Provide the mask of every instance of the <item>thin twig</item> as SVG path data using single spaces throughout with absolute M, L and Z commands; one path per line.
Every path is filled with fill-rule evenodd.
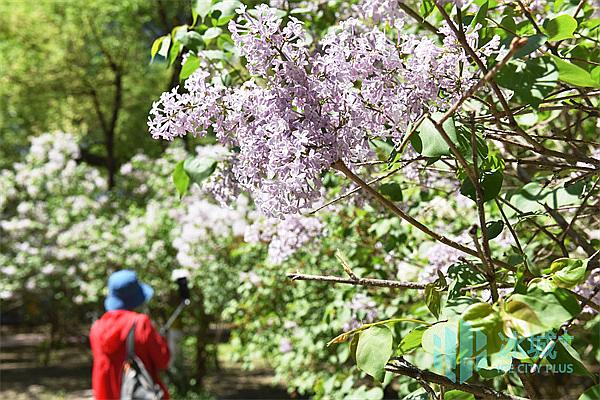
M 328 202 L 309 212 L 308 214 L 311 215 L 333 204 L 362 190 L 360 186 Z M 397 168 L 380 177 L 374 179 L 368 182 L 369 185 L 373 184 L 385 179 L 400 170 L 402 168 Z
M 597 186 L 600 181 L 600 179 L 597 179 L 582 201 L 580 205 L 577 209 L 574 215 L 561 235 L 559 235 L 559 239 L 564 243 L 566 237 L 568 233 L 573 227 L 577 219 L 580 215 L 584 208 L 587 202 L 596 189 Z
M 352 270 L 347 262 L 339 250 L 337 250 L 335 255 L 342 265 L 344 270 L 350 277 L 352 279 L 356 281 L 359 280 L 359 279 Z
M 359 286 L 365 286 L 380 287 L 393 288 L 416 289 L 425 289 L 426 284 L 411 282 L 404 282 L 370 278 L 346 278 L 335 276 L 314 275 L 294 273 L 291 273 L 286 276 L 292 280 L 318 281 L 323 282 L 329 282 L 354 285 Z

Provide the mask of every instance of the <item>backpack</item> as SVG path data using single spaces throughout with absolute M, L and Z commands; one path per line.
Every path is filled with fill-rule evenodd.
M 127 336 L 126 347 L 127 352 L 126 356 L 126 360 L 123 368 L 121 386 L 121 400 L 159 400 L 163 399 L 163 392 L 159 385 L 155 383 L 151 376 L 148 372 L 141 359 L 135 353 L 134 341 L 135 337 L 135 329 L 136 325 L 134 322 Z

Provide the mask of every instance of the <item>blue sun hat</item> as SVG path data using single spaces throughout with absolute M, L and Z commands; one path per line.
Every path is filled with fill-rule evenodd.
M 104 303 L 106 311 L 121 310 L 131 310 L 150 300 L 154 292 L 152 288 L 148 285 L 139 281 L 135 272 L 130 270 L 120 270 L 112 274 L 108 280 L 108 295 Z

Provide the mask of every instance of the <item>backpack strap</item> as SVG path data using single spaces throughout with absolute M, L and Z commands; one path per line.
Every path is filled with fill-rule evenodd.
M 127 359 L 132 360 L 135 356 L 135 330 L 136 324 L 135 321 L 129 331 L 126 342 L 126 352 Z

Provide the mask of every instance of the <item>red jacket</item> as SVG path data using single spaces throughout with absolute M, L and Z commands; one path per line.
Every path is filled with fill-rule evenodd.
M 135 353 L 143 362 L 148 371 L 156 382 L 161 386 L 165 394 L 165 399 L 169 398 L 167 389 L 159 378 L 158 370 L 167 368 L 170 356 L 167 342 L 157 331 L 153 326 L 150 319 L 147 315 L 125 310 L 117 310 L 107 312 L 93 324 L 90 333 L 90 340 L 93 356 L 92 386 L 95 398 L 99 400 L 119 400 L 123 365 L 126 357 L 126 339 L 132 324 L 136 321 L 135 340 Z

